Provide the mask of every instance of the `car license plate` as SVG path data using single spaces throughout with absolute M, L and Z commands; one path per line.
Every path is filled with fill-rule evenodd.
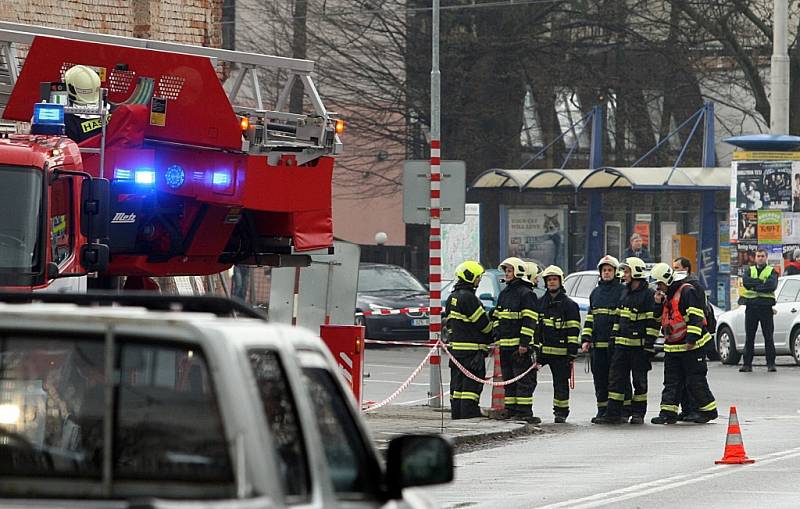
M 417 319 L 412 319 L 412 326 L 417 327 L 424 326 L 428 326 L 429 324 L 429 319 L 425 318 L 419 318 Z

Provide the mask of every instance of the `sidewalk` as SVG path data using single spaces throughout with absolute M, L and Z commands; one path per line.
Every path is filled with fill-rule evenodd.
M 454 421 L 450 419 L 449 409 L 445 408 L 443 412 L 432 409 L 428 406 L 390 405 L 364 415 L 377 448 L 383 451 L 388 447 L 388 442 L 394 437 L 405 434 L 438 433 L 449 439 L 456 450 L 472 447 L 499 440 L 541 432 L 541 427 L 520 421 L 502 420 L 483 418 L 462 419 Z

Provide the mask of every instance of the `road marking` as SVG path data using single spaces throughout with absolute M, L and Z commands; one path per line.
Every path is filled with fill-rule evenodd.
M 403 381 L 383 380 L 367 379 L 363 382 L 368 383 L 384 383 L 400 385 L 405 382 Z M 429 386 L 429 382 L 413 382 L 409 385 L 416 386 Z M 443 382 L 443 385 L 449 386 L 449 382 Z
M 568 500 L 557 503 L 539 507 L 539 509 L 554 509 L 568 507 L 575 509 L 586 509 L 608 505 L 613 503 L 641 497 L 687 485 L 705 481 L 714 478 L 741 472 L 745 469 L 757 469 L 761 466 L 786 459 L 800 457 L 800 447 L 777 452 L 766 455 L 761 458 L 756 458 L 757 462 L 751 465 L 734 466 L 728 465 L 719 465 L 696 472 L 678 475 L 637 484 L 618 489 L 581 498 Z

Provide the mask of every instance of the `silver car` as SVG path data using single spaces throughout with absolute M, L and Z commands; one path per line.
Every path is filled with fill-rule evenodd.
M 779 279 L 776 291 L 776 304 L 773 309 L 774 314 L 774 343 L 777 355 L 791 355 L 797 364 L 800 364 L 800 275 L 786 276 Z M 737 364 L 743 352 L 746 337 L 745 330 L 745 306 L 740 306 L 735 309 L 724 313 L 718 318 L 717 337 L 717 346 L 722 362 L 726 364 Z M 765 355 L 763 334 L 759 326 L 754 343 L 754 355 Z

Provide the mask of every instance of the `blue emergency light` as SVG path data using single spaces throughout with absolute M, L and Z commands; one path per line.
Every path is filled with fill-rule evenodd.
M 31 130 L 31 134 L 59 135 L 63 135 L 65 131 L 64 118 L 64 109 L 63 105 L 51 103 L 35 103 L 34 108 Z

